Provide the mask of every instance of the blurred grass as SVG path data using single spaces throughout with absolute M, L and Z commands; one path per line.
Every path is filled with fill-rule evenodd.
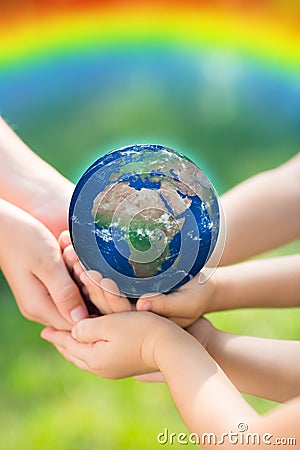
M 214 89 L 204 98 L 192 87 L 197 84 L 185 82 L 186 65 L 177 80 L 155 77 L 149 71 L 139 72 L 139 77 L 131 78 L 139 68 L 133 64 L 133 70 L 125 77 L 97 90 L 89 98 L 78 85 L 78 92 L 62 96 L 48 96 L 39 104 L 31 103 L 27 114 L 17 108 L 3 113 L 29 145 L 39 154 L 75 182 L 91 162 L 105 152 L 117 147 L 136 142 L 150 142 L 168 145 L 186 153 L 198 162 L 214 183 L 220 193 L 257 172 L 277 166 L 293 155 L 300 137 L 299 129 L 281 121 L 277 114 L 280 108 L 270 108 L 268 117 L 260 107 L 260 93 L 257 93 L 257 111 L 243 102 L 229 113 L 224 106 L 222 94 L 216 95 Z M 22 318 L 5 281 L 0 278 L 0 365 L 1 369 L 0 390 L 0 450 L 115 450 L 158 449 L 157 435 L 167 427 L 170 432 L 183 433 L 185 429 L 165 385 L 142 384 L 133 380 L 111 381 L 101 380 L 70 365 L 48 344 L 38 338 L 41 327 Z M 300 339 L 300 309 L 261 310 L 230 311 L 211 315 L 212 322 L 222 329 L 237 333 L 287 339 Z M 254 408 L 262 413 L 274 407 L 275 403 L 247 396 Z M 295 242 L 275 251 L 271 255 L 300 252 L 300 242 Z M 182 448 L 178 443 L 171 448 Z

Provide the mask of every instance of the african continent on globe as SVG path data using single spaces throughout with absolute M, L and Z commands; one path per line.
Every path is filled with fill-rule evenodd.
M 219 211 L 217 198 L 211 183 L 199 168 L 189 159 L 173 150 L 158 145 L 146 144 L 139 144 L 114 151 L 97 160 L 83 175 L 74 192 L 70 207 L 70 227 L 72 240 L 79 258 L 87 270 L 97 270 L 105 277 L 112 278 L 118 285 L 123 294 L 133 298 L 149 292 L 168 292 L 177 288 L 197 274 L 207 261 L 213 250 L 218 236 L 219 224 Z

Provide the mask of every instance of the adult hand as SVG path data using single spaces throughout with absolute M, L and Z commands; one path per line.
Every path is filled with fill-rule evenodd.
M 72 279 L 65 265 L 58 242 L 50 231 L 40 222 L 25 212 L 4 200 L 0 200 L 0 264 L 3 272 L 11 288 L 21 312 L 28 319 L 52 326 L 58 329 L 70 329 L 74 323 L 88 316 L 87 311 L 78 288 Z
M 93 271 L 85 271 L 80 263 L 71 243 L 69 231 L 65 230 L 59 237 L 59 241 L 63 254 L 64 260 L 71 274 L 82 291 L 96 307 L 101 314 L 109 314 L 119 312 L 130 311 L 134 310 L 134 306 L 130 303 L 126 297 L 121 294 L 118 287 L 114 281 L 110 279 L 103 278 L 99 272 Z

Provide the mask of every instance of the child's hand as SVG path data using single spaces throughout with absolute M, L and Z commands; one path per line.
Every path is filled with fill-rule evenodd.
M 177 327 L 168 320 L 147 312 L 141 313 L 130 311 L 93 318 L 83 320 L 73 327 L 72 333 L 64 331 L 57 331 L 52 328 L 45 328 L 41 334 L 42 338 L 52 343 L 65 358 L 80 368 L 94 373 L 99 376 L 110 379 L 117 379 L 154 371 L 158 369 L 155 359 L 155 350 L 162 340 L 171 339 Z
M 40 222 L 25 212 L 1 199 L 0 204 L 0 265 L 17 301 L 20 310 L 26 318 L 60 329 L 70 329 L 72 325 L 88 315 L 87 311 L 76 285 L 71 278 L 64 263 L 58 243 L 50 231 Z
M 136 311 L 150 311 L 166 317 L 182 327 L 186 327 L 192 324 L 201 316 L 208 311 L 208 307 L 214 298 L 215 290 L 215 283 L 214 279 L 210 279 L 203 284 L 199 284 L 197 275 L 192 280 L 177 290 L 169 294 L 149 295 L 142 296 L 137 302 L 136 307 Z M 83 289 L 85 293 L 89 292 L 90 300 L 97 306 L 101 313 L 108 314 L 115 312 L 129 311 L 134 308 L 126 298 L 120 295 L 120 292 L 115 282 L 109 279 L 103 279 L 100 273 L 93 271 L 85 272 L 79 262 L 70 240 L 69 232 L 66 231 L 61 234 L 59 240 L 63 253 L 65 261 L 70 271 L 74 276 L 80 286 L 83 284 Z M 92 281 L 95 280 L 97 284 Z
M 85 272 L 80 263 L 71 243 L 70 236 L 68 231 L 64 231 L 59 237 L 59 241 L 65 262 L 69 270 L 73 275 L 77 283 L 84 294 L 89 296 L 89 298 L 102 314 L 108 314 L 127 311 L 132 311 L 133 307 L 126 297 L 122 296 L 116 284 L 113 280 L 103 278 L 99 272 L 93 271 Z
M 193 279 L 175 291 L 168 294 L 162 294 L 150 296 L 148 294 L 140 298 L 136 305 L 136 311 L 150 311 L 166 317 L 174 322 L 178 325 L 184 328 L 192 324 L 201 316 L 205 313 L 208 312 L 209 306 L 213 299 L 215 291 L 215 282 L 212 277 L 203 284 L 199 284 L 197 275 Z

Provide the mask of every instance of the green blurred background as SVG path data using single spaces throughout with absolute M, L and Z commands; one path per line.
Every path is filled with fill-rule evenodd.
M 170 40 L 163 41 L 125 42 L 118 35 L 119 41 L 74 51 L 66 48 L 27 57 L 10 65 L 0 59 L 0 112 L 31 148 L 74 182 L 93 161 L 107 151 L 135 142 L 151 142 L 173 147 L 194 159 L 210 178 L 220 194 L 253 174 L 278 166 L 296 153 L 300 136 L 300 71 L 275 58 L 272 62 L 241 52 L 236 45 L 180 46 Z M 156 436 L 166 428 L 171 432 L 184 432 L 185 428 L 170 397 L 167 387 L 161 384 L 142 384 L 133 380 L 107 381 L 81 371 L 65 361 L 51 346 L 39 338 L 41 326 L 25 320 L 19 312 L 3 276 L 0 280 L 0 368 L 0 450 L 128 450 L 161 448 Z M 300 339 L 299 309 L 233 311 L 209 315 L 212 322 L 221 329 L 237 333 L 284 339 Z M 26 11 L 25 25 L 27 20 L 37 21 L 41 12 L 33 7 L 39 3 L 19 1 L 12 11 L 7 9 L 8 2 L 0 2 L 0 13 L 19 15 L 18 6 L 31 5 Z M 247 396 L 250 403 L 262 414 L 275 406 L 272 402 Z M 299 240 L 262 257 L 300 252 Z M 255 31 L 249 26 L 249 43 Z M 213 11 L 218 14 L 218 2 L 214 2 Z M 196 12 L 201 19 L 201 1 Z M 69 9 L 73 2 L 65 2 Z M 59 15 L 59 5 L 54 14 Z M 178 443 L 171 448 L 181 448 Z

